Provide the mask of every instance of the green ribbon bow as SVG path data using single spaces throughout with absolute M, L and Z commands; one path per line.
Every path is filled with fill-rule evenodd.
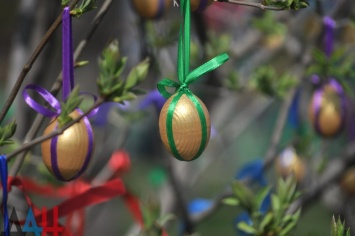
M 206 73 L 215 69 L 225 63 L 230 57 L 225 53 L 217 56 L 190 72 L 190 33 L 191 23 L 190 16 L 191 12 L 190 7 L 190 0 L 181 0 L 181 15 L 183 19 L 183 23 L 180 29 L 180 35 L 178 49 L 178 76 L 179 82 L 174 81 L 169 79 L 164 79 L 159 82 L 157 86 L 158 90 L 164 98 L 168 98 L 173 95 L 166 90 L 166 87 L 173 87 L 176 89 L 175 91 L 188 89 L 188 85 L 193 82 L 197 80 L 201 76 Z
M 215 69 L 220 66 L 228 60 L 229 56 L 225 53 L 215 57 L 194 70 L 190 72 L 190 30 L 191 26 L 190 17 L 191 12 L 190 7 L 190 0 L 180 0 L 181 6 L 181 15 L 183 19 L 183 22 L 180 28 L 180 35 L 178 49 L 178 76 L 179 82 L 168 79 L 164 79 L 159 82 L 157 86 L 158 90 L 163 97 L 167 98 L 167 99 L 173 95 L 166 90 L 166 87 L 173 87 L 178 94 L 173 98 L 167 112 L 166 124 L 166 128 L 169 145 L 172 153 L 177 159 L 187 161 L 180 154 L 175 144 L 173 132 L 173 116 L 175 108 L 180 98 L 185 94 L 193 103 L 197 110 L 201 124 L 201 129 L 202 133 L 201 142 L 196 154 L 191 160 L 193 160 L 199 157 L 204 149 L 208 141 L 207 124 L 206 118 L 202 106 L 198 100 L 189 89 L 188 85 L 198 79 L 204 74 Z

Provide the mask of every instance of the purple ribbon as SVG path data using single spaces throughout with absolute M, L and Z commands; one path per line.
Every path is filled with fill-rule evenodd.
M 62 88 L 62 99 L 65 100 L 70 94 L 74 86 L 74 65 L 72 41 L 72 34 L 70 10 L 69 7 L 65 7 L 63 11 L 62 20 L 62 69 L 63 73 Z M 45 116 L 51 118 L 57 117 L 61 112 L 60 102 L 47 90 L 39 86 L 32 84 L 26 86 L 22 93 L 25 101 L 32 109 Z M 75 179 L 84 172 L 90 160 L 93 150 L 94 141 L 92 128 L 88 119 L 93 116 L 98 112 L 98 107 L 89 113 L 83 120 L 87 130 L 89 142 L 88 149 L 84 164 L 79 172 L 75 176 L 70 179 L 64 179 L 59 170 L 57 159 L 57 148 L 58 136 L 52 137 L 50 147 L 51 157 L 51 162 L 54 175 L 60 180 L 67 181 Z M 27 90 L 32 90 L 40 95 L 54 110 L 49 109 L 41 105 L 29 96 Z M 80 109 L 75 109 L 82 115 L 83 113 Z M 96 100 L 95 96 L 88 93 L 83 93 L 92 96 Z
M 334 30 L 336 26 L 336 23 L 331 17 L 327 16 L 325 18 L 324 16 L 323 22 L 325 26 L 325 32 L 324 45 L 324 49 L 327 56 L 328 56 L 329 58 L 333 51 L 333 44 L 334 34 Z
M 315 112 L 314 126 L 316 131 L 318 134 L 322 134 L 322 133 L 319 122 L 320 114 L 321 112 L 322 98 L 324 94 L 324 87 L 328 85 L 331 86 L 340 97 L 341 126 L 339 128 L 336 134 L 337 134 L 344 128 L 346 116 L 346 99 L 344 91 L 342 87 L 334 78 L 330 79 L 329 83 L 322 86 L 315 91 L 314 95 L 312 107 Z
M 68 6 L 64 8 L 62 18 L 62 60 L 63 82 L 62 92 L 63 96 L 63 100 L 65 100 L 69 95 L 74 86 L 74 62 L 73 58 L 72 35 L 72 26 L 71 21 L 70 10 Z

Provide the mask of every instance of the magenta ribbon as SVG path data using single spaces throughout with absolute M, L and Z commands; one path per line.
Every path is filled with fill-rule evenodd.
M 62 20 L 62 69 L 63 73 L 62 88 L 62 99 L 65 100 L 70 94 L 74 86 L 74 64 L 72 40 L 72 31 L 70 11 L 69 7 L 65 7 L 63 11 Z M 47 90 L 39 86 L 32 84 L 28 84 L 22 92 L 23 97 L 25 101 L 32 109 L 45 116 L 51 118 L 57 117 L 61 112 L 60 102 Z M 89 141 L 88 150 L 84 164 L 80 171 L 75 176 L 70 179 L 64 179 L 59 170 L 57 159 L 57 148 L 58 136 L 53 137 L 50 144 L 51 150 L 51 162 L 54 175 L 60 180 L 65 181 L 73 180 L 82 174 L 86 168 L 88 164 L 93 151 L 94 140 L 92 128 L 88 119 L 98 112 L 98 108 L 96 108 L 83 118 L 88 134 Z M 41 105 L 29 96 L 27 90 L 32 90 L 41 96 L 49 104 L 52 109 L 49 109 Z M 76 109 L 80 114 L 84 114 L 80 109 Z M 97 99 L 94 95 L 90 94 L 95 100 Z
M 346 113 L 346 99 L 344 91 L 342 87 L 334 78 L 330 79 L 329 83 L 322 86 L 315 91 L 313 101 L 312 108 L 315 113 L 314 125 L 315 129 L 318 134 L 322 134 L 322 132 L 320 126 L 319 121 L 321 110 L 322 96 L 323 98 L 324 92 L 324 86 L 329 85 L 333 88 L 340 97 L 340 109 L 341 115 L 340 113 L 341 119 L 341 125 L 335 135 L 341 132 L 343 129 L 345 125 Z

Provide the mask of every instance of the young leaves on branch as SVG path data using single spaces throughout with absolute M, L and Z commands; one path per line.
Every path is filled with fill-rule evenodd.
M 253 75 L 249 82 L 249 86 L 253 89 L 258 91 L 268 96 L 282 98 L 293 88 L 298 84 L 298 79 L 293 76 L 289 74 L 285 73 L 281 75 L 277 75 L 277 74 L 274 68 L 267 66 L 262 66 L 264 67 L 259 67 Z
M 298 10 L 302 8 L 305 8 L 309 6 L 309 2 L 306 0 L 262 0 L 264 1 L 264 5 L 273 7 L 277 7 L 284 10 L 288 10 L 290 9 L 294 10 Z
M 72 121 L 72 119 L 69 115 L 80 105 L 83 99 L 83 98 L 79 96 L 79 88 L 77 85 L 72 91 L 68 97 L 65 102 L 61 102 L 61 112 L 58 118 L 58 124 L 59 128 Z
M 143 82 L 146 77 L 148 73 L 149 65 L 149 59 L 145 59 L 136 66 L 132 68 L 128 75 L 126 80 L 124 81 L 122 77 L 122 73 L 125 67 L 127 59 L 126 57 L 121 57 L 118 46 L 118 42 L 116 40 L 110 43 L 108 47 L 103 50 L 102 56 L 99 60 L 100 76 L 97 82 L 99 93 L 102 98 L 106 101 L 110 101 L 122 103 L 126 100 L 132 100 L 136 98 L 136 95 L 140 95 L 144 92 L 135 88 L 138 85 Z
M 329 57 L 322 51 L 315 49 L 313 52 L 313 58 L 315 62 L 308 68 L 307 74 L 311 75 L 316 74 L 323 78 L 334 77 L 339 80 L 346 79 L 351 79 L 355 78 L 354 63 L 353 55 L 347 55 L 344 48 L 341 48 L 334 51 L 330 57 Z
M 284 236 L 288 236 L 291 231 L 296 227 L 301 211 L 299 210 L 294 214 L 288 214 L 286 213 L 289 207 L 300 195 L 296 189 L 296 183 L 295 179 L 291 177 L 286 180 L 280 179 L 277 188 L 276 193 L 271 194 L 271 188 L 269 187 L 262 188 L 256 195 L 246 186 L 240 182 L 235 182 L 233 185 L 233 196 L 224 199 L 223 203 L 227 205 L 238 206 L 242 208 L 247 212 L 248 218 L 237 222 L 236 226 L 238 230 L 247 235 L 260 236 L 271 235 Z
M 14 143 L 11 139 L 14 134 L 16 130 L 17 125 L 15 121 L 12 121 L 12 122 L 3 127 L 0 127 L 0 147 L 5 145 L 12 144 Z
M 73 9 L 70 13 L 74 16 L 79 17 L 83 14 L 89 11 L 96 9 L 96 0 L 82 0 L 79 6 Z M 65 0 L 62 1 L 62 5 L 63 5 L 63 1 L 67 1 Z
M 345 222 L 341 222 L 340 218 L 338 218 L 338 221 L 336 221 L 334 215 L 333 216 L 331 222 L 331 236 L 350 236 L 350 229 L 345 229 Z
M 160 206 L 158 201 L 151 198 L 150 198 L 146 204 L 142 207 L 144 224 L 144 227 L 140 233 L 139 236 L 153 236 L 162 235 L 162 233 L 164 225 L 175 218 L 172 214 L 168 214 L 163 216 L 160 215 Z

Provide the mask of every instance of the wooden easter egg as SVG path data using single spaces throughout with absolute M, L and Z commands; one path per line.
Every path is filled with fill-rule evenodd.
M 46 141 L 42 143 L 41 147 L 42 151 L 42 158 L 46 167 L 58 180 L 67 181 L 72 180 L 80 176 L 86 169 L 90 161 L 94 147 L 94 139 L 90 124 L 87 118 L 85 117 L 66 130 L 60 135 Z M 56 119 L 52 119 L 50 123 L 43 133 L 47 135 L 56 129 L 58 124 Z M 70 117 L 74 119 L 80 116 L 80 112 L 76 110 L 70 114 Z
M 339 93 L 330 85 L 325 85 L 322 91 L 318 90 L 313 94 L 311 102 L 308 109 L 309 111 L 309 118 L 316 132 L 320 135 L 324 137 L 332 137 L 340 133 L 344 127 L 345 121 L 345 108 L 343 99 Z
M 343 191 L 348 195 L 350 196 L 354 196 L 355 194 L 355 167 L 351 167 L 346 171 L 340 180 L 340 186 Z
M 293 175 L 295 176 L 297 181 L 300 182 L 303 178 L 305 174 L 305 165 L 303 161 L 298 157 L 294 149 L 290 147 L 282 151 L 276 160 L 276 169 L 279 174 L 284 178 L 285 178 L 291 174 L 295 174 Z
M 169 98 L 164 105 L 160 113 L 159 124 L 160 135 L 163 143 L 167 150 L 176 158 L 183 161 L 190 161 L 195 159 L 200 156 L 202 152 L 208 143 L 210 135 L 210 117 L 207 109 L 202 101 L 190 92 L 178 92 Z
M 190 3 L 192 12 L 193 11 L 201 12 L 203 11 L 208 7 L 215 1 L 213 0 L 191 0 Z
M 161 18 L 164 14 L 171 6 L 173 1 L 171 0 L 132 0 L 133 7 L 140 16 L 146 19 L 157 19 Z

